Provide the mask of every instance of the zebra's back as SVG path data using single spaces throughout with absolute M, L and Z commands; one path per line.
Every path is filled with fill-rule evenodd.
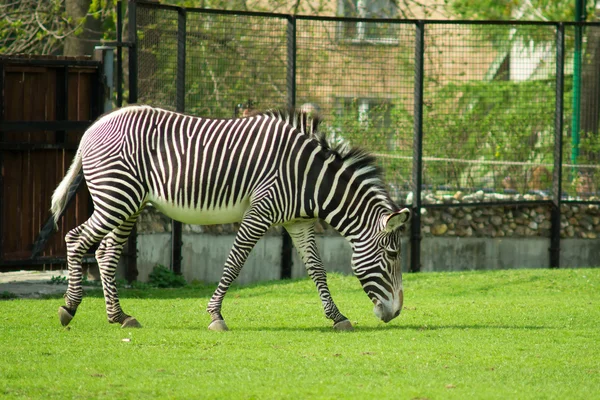
M 274 185 L 284 166 L 282 162 L 283 154 L 289 154 L 298 142 L 309 140 L 280 119 L 265 114 L 239 119 L 211 119 L 194 117 L 146 106 L 135 106 L 125 108 L 102 117 L 88 132 L 82 144 L 83 168 L 93 196 L 95 191 L 114 200 L 129 203 L 149 202 L 169 217 L 183 222 L 206 225 L 222 223 L 239 222 L 256 194 L 270 185 Z M 118 178 L 129 176 L 127 180 Z

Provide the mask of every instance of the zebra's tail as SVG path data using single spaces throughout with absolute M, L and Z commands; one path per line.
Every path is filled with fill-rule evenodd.
M 65 177 L 63 179 L 53 193 L 51 204 L 51 211 L 53 215 L 55 227 L 56 229 L 58 227 L 57 222 L 65 208 L 69 196 L 69 190 L 72 184 L 77 178 L 82 167 L 82 156 L 80 151 L 78 150 Z

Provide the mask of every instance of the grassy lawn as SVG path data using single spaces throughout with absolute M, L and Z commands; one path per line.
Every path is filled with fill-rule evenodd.
M 456 399 L 519 399 L 536 398 L 585 399 L 600 398 L 600 269 L 524 270 L 480 272 L 405 274 L 405 308 L 400 317 L 385 325 L 372 315 L 372 305 L 354 277 L 331 275 L 330 284 L 336 303 L 355 325 L 355 332 L 334 332 L 322 312 L 316 289 L 310 280 L 278 282 L 232 289 L 226 298 L 223 311 L 231 332 L 208 332 L 209 318 L 204 309 L 214 287 L 187 287 L 183 289 L 121 290 L 122 306 L 143 324 L 142 330 L 126 329 L 107 324 L 101 292 L 88 293 L 68 331 L 60 326 L 56 312 L 63 299 L 0 301 L 0 398 L 204 398 L 268 399 L 273 398 Z

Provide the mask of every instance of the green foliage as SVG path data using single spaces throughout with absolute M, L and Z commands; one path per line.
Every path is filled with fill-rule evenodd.
M 121 290 L 121 305 L 141 322 L 143 329 L 124 329 L 107 323 L 102 293 L 85 298 L 68 331 L 62 328 L 54 313 L 63 299 L 0 301 L 0 398 L 151 399 L 155 398 L 258 399 L 314 398 L 333 399 L 508 399 L 590 399 L 600 394 L 600 307 L 600 269 L 531 270 L 404 274 L 405 302 L 401 316 L 385 325 L 372 315 L 372 306 L 355 277 L 330 274 L 329 283 L 339 308 L 355 325 L 355 332 L 334 332 L 325 317 L 311 279 L 273 282 L 244 288 L 232 287 L 224 303 L 224 314 L 231 331 L 224 333 L 208 331 L 209 317 L 203 310 L 213 292 L 208 288 Z
M 405 158 L 387 158 L 379 157 L 378 161 L 381 165 L 385 174 L 384 180 L 398 185 L 407 185 L 411 178 L 412 157 L 412 138 L 413 116 L 406 111 L 403 101 L 384 103 L 369 103 L 369 109 L 363 115 L 359 115 L 359 103 L 361 99 L 356 98 L 347 101 L 341 100 L 337 111 L 332 117 L 325 128 L 330 134 L 334 142 L 344 141 L 352 146 L 364 148 L 377 154 L 391 154 L 395 156 L 401 156 Z
M 10 300 L 18 298 L 19 297 L 15 294 L 11 292 L 7 291 L 3 291 L 1 292 L 0 293 L 0 300 Z
M 522 20 L 545 21 L 575 21 L 575 0 L 443 0 L 451 14 L 463 19 L 476 20 Z M 479 32 L 483 40 L 490 40 L 496 47 L 504 49 L 510 48 L 511 44 L 518 40 L 538 46 L 553 40 L 554 28 L 541 29 L 533 26 L 519 25 L 507 26 L 501 27 L 493 27 L 493 29 L 484 29 Z M 595 21 L 594 11 L 596 0 L 584 0 L 586 11 L 587 21 Z M 567 46 L 573 42 L 573 33 L 567 28 L 566 37 Z
M 68 284 L 68 279 L 67 277 L 63 275 L 55 276 L 53 275 L 48 283 L 51 284 L 60 285 L 64 285 Z
M 68 283 L 68 277 L 63 275 L 54 276 L 54 274 L 48 282 L 49 284 L 62 285 L 67 285 Z M 87 275 L 88 274 L 83 274 L 82 281 L 82 285 L 85 286 L 100 286 L 102 282 L 96 281 L 90 281 Z
M 515 19 L 536 20 L 573 21 L 575 16 L 575 0 L 444 0 L 444 2 L 451 10 L 462 18 L 471 19 L 508 20 Z M 596 0 L 583 0 L 588 11 L 587 15 L 593 15 L 593 11 L 595 6 Z
M 483 82 L 451 83 L 439 89 L 435 94 L 432 106 L 424 108 L 424 134 L 423 149 L 425 157 L 448 158 L 460 158 L 468 160 L 481 159 L 504 162 L 518 162 L 553 163 L 554 102 L 555 94 L 554 81 L 535 80 L 522 82 L 502 81 Z M 469 182 L 461 181 L 463 173 L 471 174 L 474 185 L 483 184 L 500 189 L 500 180 L 509 173 L 523 176 L 527 173 L 520 167 L 503 167 L 498 164 L 489 164 L 477 165 L 475 170 L 471 173 L 471 164 L 432 162 L 427 164 L 428 183 L 435 185 L 450 184 L 457 187 L 470 186 Z M 477 182 L 488 173 L 492 173 L 494 177 L 500 177 L 494 182 Z
M 475 165 L 457 162 L 425 161 L 425 183 L 435 186 L 448 185 L 455 187 L 490 187 L 501 190 L 501 179 L 508 175 L 518 176 L 523 183 L 530 170 L 522 166 L 509 165 L 510 162 L 553 163 L 555 87 L 554 79 L 519 82 L 509 81 L 483 81 L 451 82 L 443 86 L 428 85 L 425 94 L 427 100 L 423 112 L 424 127 L 423 154 L 425 158 L 446 159 L 485 160 L 499 163 Z M 398 99 L 388 104 L 371 107 L 363 123 L 357 113 L 357 100 L 346 104 L 342 112 L 334 116 L 332 123 L 333 133 L 356 146 L 363 147 L 375 152 L 389 154 L 389 158 L 379 158 L 385 165 L 386 181 L 405 187 L 411 180 L 413 115 L 406 110 L 413 105 L 407 105 L 406 99 Z M 565 89 L 571 89 L 568 81 Z
M 149 285 L 160 288 L 173 288 L 182 287 L 187 284 L 184 277 L 176 274 L 172 271 L 160 264 L 154 267 L 152 271 L 149 275 Z

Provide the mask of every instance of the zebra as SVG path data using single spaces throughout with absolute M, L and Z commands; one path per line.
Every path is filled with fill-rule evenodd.
M 115 272 L 122 249 L 142 209 L 149 203 L 172 219 L 186 223 L 206 225 L 239 222 L 239 229 L 225 263 L 222 276 L 206 308 L 211 319 L 209 330 L 221 331 L 228 329 L 221 312 L 222 303 L 228 289 L 238 275 L 254 245 L 272 226 L 281 225 L 286 229 L 317 288 L 325 315 L 337 330 L 352 330 L 352 325 L 334 303 L 328 287 L 326 273 L 315 243 L 314 221 L 320 217 L 349 241 L 353 251 L 351 267 L 374 306 L 374 314 L 386 323 L 400 314 L 403 302 L 402 272 L 400 262 L 401 227 L 410 219 L 410 209 L 397 207 L 387 192 L 373 156 L 358 148 L 337 149 L 329 146 L 324 136 L 318 134 L 319 118 L 294 110 L 271 111 L 240 118 L 227 119 L 196 117 L 146 105 L 132 105 L 104 114 L 85 131 L 70 167 L 53 194 L 51 209 L 55 224 L 64 210 L 68 188 L 82 170 L 94 207 L 89 219 L 65 235 L 69 276 L 64 306 L 58 308 L 60 324 L 68 326 L 82 300 L 82 257 L 91 246 L 99 242 L 95 255 L 99 267 L 108 321 L 125 327 L 141 327 L 140 323 L 121 309 L 115 282 Z

